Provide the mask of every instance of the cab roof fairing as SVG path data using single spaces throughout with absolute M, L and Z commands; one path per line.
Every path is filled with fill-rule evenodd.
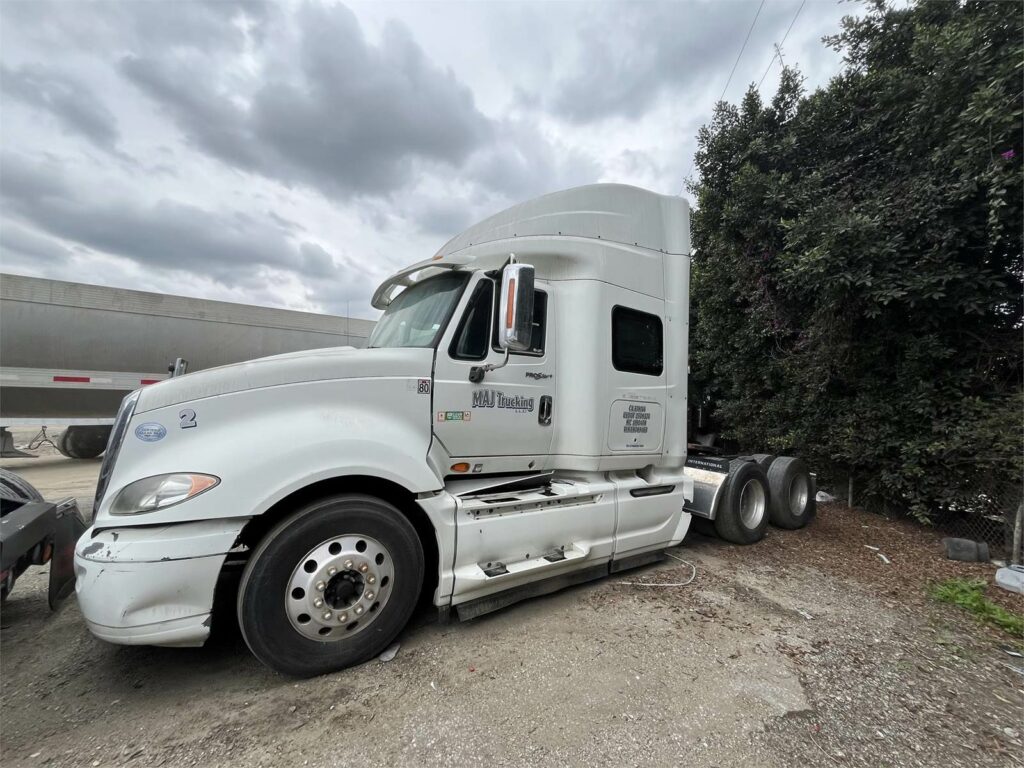
M 505 256 L 520 250 L 536 252 L 538 240 L 586 240 L 602 245 L 588 252 L 574 248 L 576 259 L 589 260 L 588 256 L 603 260 L 610 250 L 640 250 L 666 254 L 690 255 L 689 223 L 690 209 L 688 201 L 682 197 L 668 196 L 624 184 L 594 184 L 551 193 L 513 206 L 472 226 L 446 243 L 432 259 L 419 262 L 396 273 L 382 283 L 373 296 L 372 305 L 378 309 L 385 309 L 395 296 L 394 289 L 407 287 L 444 269 L 489 266 L 499 250 Z

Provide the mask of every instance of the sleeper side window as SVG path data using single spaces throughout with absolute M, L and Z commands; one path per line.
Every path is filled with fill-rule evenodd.
M 512 352 L 512 354 L 543 356 L 545 351 L 546 327 L 547 292 L 535 290 L 530 349 L 522 352 Z M 492 336 L 492 348 L 499 351 L 497 323 L 494 325 Z M 496 303 L 499 297 L 495 297 Z
M 491 314 L 494 303 L 494 285 L 491 279 L 483 279 L 477 285 L 455 334 L 450 349 L 451 358 L 466 360 L 482 360 L 488 355 L 488 340 L 491 328 Z
M 613 365 L 616 370 L 660 377 L 663 369 L 663 332 L 661 319 L 655 315 L 616 305 L 612 312 L 612 357 Z

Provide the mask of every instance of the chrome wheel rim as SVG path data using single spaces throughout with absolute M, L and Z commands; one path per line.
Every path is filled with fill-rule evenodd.
M 801 474 L 796 477 L 791 481 L 789 491 L 789 504 L 792 514 L 799 517 L 804 511 L 808 502 L 809 490 L 808 478 Z
M 287 616 L 294 629 L 309 639 L 321 642 L 335 642 L 359 633 L 371 625 L 380 614 L 394 589 L 394 569 L 390 554 L 384 546 L 372 537 L 347 534 L 326 540 L 308 552 L 294 568 L 284 596 Z
M 745 527 L 752 530 L 757 528 L 764 517 L 766 497 L 762 484 L 754 479 L 746 481 L 741 491 L 740 500 L 740 518 Z

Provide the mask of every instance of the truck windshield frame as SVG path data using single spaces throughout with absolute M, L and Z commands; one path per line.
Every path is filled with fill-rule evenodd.
M 409 286 L 393 299 L 376 324 L 368 340 L 368 348 L 399 348 L 403 347 L 430 348 L 436 347 L 462 297 L 470 276 L 468 272 L 448 271 Z

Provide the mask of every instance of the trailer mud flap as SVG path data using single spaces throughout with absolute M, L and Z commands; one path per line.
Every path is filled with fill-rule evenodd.
M 56 610 L 64 599 L 74 592 L 75 584 L 74 559 L 76 543 L 87 527 L 74 499 L 69 498 L 57 503 L 56 515 L 48 590 L 48 602 L 51 610 Z

